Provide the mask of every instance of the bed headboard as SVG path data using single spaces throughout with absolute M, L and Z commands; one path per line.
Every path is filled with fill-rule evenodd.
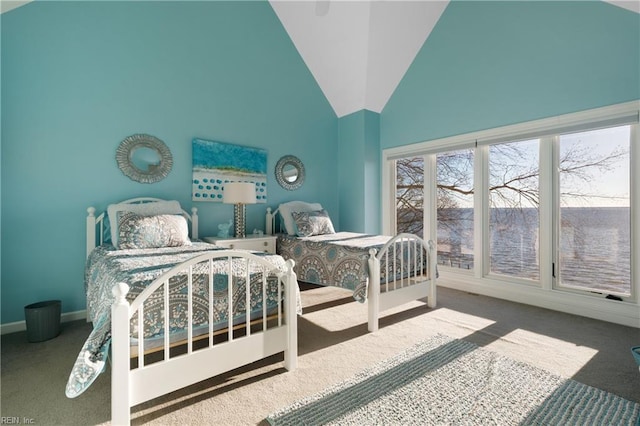
M 88 257 L 91 252 L 95 247 L 104 243 L 106 238 L 107 224 L 106 220 L 107 216 L 106 210 L 96 216 L 96 209 L 92 207 L 87 208 L 86 229 L 86 256 Z M 193 240 L 198 239 L 198 223 L 197 208 L 192 206 L 191 215 L 183 209 L 182 214 L 190 225 L 190 235 Z M 159 202 L 165 200 L 157 198 L 147 197 L 138 197 L 119 202 L 118 204 L 138 204 Z
M 279 212 L 279 209 L 276 209 L 276 210 L 272 212 L 270 207 L 267 207 L 266 216 L 265 231 L 266 235 L 273 235 L 276 231 L 276 216 Z
M 290 222 L 293 222 L 292 216 L 293 212 L 310 212 L 324 210 L 321 204 L 317 202 L 307 202 L 299 200 L 293 200 L 280 204 L 272 213 L 271 208 L 267 208 L 265 230 L 267 235 L 273 235 L 277 232 L 290 233 L 294 233 L 290 230 L 295 226 Z M 276 220 L 278 213 L 280 216 L 280 220 Z

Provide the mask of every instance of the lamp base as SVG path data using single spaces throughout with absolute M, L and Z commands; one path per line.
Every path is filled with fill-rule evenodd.
M 239 203 L 234 205 L 234 222 L 235 238 L 245 238 L 245 204 Z

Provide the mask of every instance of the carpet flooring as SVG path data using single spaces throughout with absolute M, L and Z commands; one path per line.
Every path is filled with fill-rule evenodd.
M 377 333 L 368 333 L 366 323 L 367 307 L 352 300 L 349 292 L 334 288 L 305 286 L 302 297 L 304 315 L 299 318 L 299 357 L 297 370 L 288 373 L 283 367 L 281 353 L 132 408 L 132 424 L 183 425 L 248 425 L 265 424 L 268 415 L 301 399 L 317 393 L 402 352 L 420 342 L 439 334 L 466 341 L 509 358 L 614 394 L 634 402 L 640 402 L 640 373 L 630 351 L 630 347 L 640 345 L 640 329 L 632 328 L 439 287 L 437 308 L 430 309 L 420 300 L 384 313 Z M 3 335 L 1 341 L 0 416 L 19 417 L 40 425 L 92 425 L 109 423 L 111 391 L 109 369 L 84 393 L 73 400 L 64 396 L 65 385 L 78 352 L 92 327 L 83 321 L 62 323 L 62 332 L 58 337 L 42 343 L 28 343 L 25 332 Z
M 541 369 L 480 348 L 475 344 L 443 335 L 437 335 L 418 344 L 411 348 L 313 396 L 307 397 L 269 416 L 267 420 L 272 426 L 323 425 L 438 425 L 444 424 L 467 425 L 603 425 L 634 426 L 640 415 L 640 404 L 629 401 L 602 390 L 551 374 Z

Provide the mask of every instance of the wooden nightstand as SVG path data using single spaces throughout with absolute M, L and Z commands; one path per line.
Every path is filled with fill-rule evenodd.
M 219 247 L 234 249 L 243 249 L 248 250 L 261 251 L 272 254 L 276 254 L 276 236 L 266 235 L 248 235 L 243 238 L 236 238 L 204 237 L 203 240 L 208 243 L 213 244 Z

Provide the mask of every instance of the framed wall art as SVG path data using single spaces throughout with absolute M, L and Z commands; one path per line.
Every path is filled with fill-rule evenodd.
M 223 202 L 224 185 L 229 182 L 252 182 L 256 188 L 256 203 L 266 203 L 267 197 L 267 151 L 264 149 L 195 138 L 192 142 L 192 162 L 193 166 L 192 189 L 192 201 Z

